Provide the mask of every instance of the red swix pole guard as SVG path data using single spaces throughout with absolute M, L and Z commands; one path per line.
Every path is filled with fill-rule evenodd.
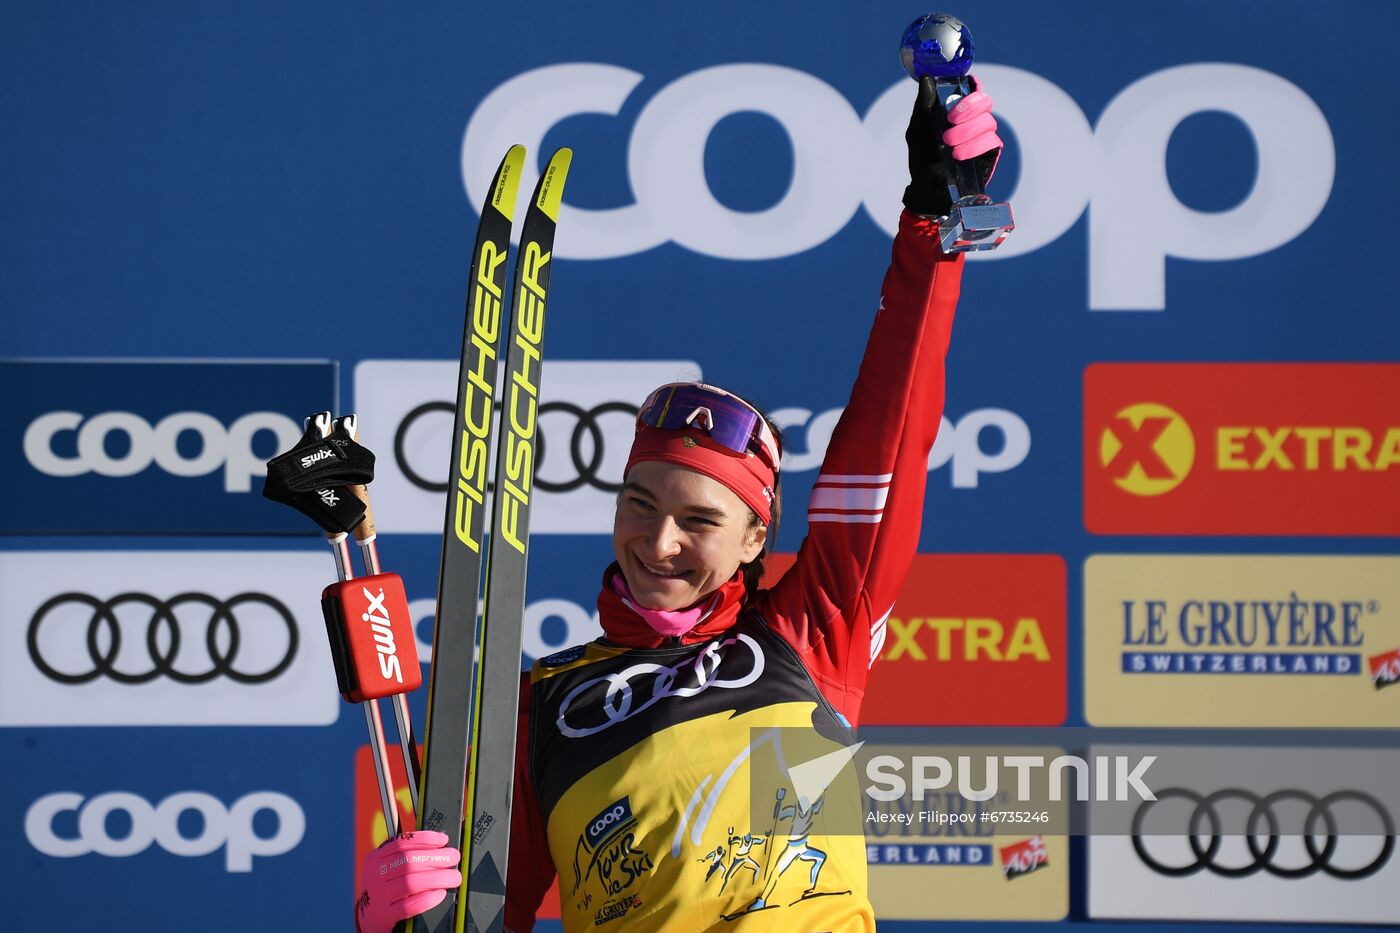
M 413 691 L 421 685 L 422 675 L 417 656 L 415 635 L 402 580 L 395 573 L 381 573 L 331 584 L 322 593 L 322 604 L 340 693 L 349 702 L 360 702 Z

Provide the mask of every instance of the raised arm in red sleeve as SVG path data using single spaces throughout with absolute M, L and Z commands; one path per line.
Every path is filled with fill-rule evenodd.
M 886 620 L 915 553 L 921 528 L 928 459 L 943 412 L 945 362 L 963 266 L 962 257 L 942 254 L 934 222 L 905 211 L 894 243 L 892 261 L 884 281 L 881 299 L 855 386 L 828 448 L 808 506 L 809 530 L 794 565 L 767 594 L 760 608 L 768 622 L 796 648 L 825 696 L 855 726 L 868 672 L 883 643 Z

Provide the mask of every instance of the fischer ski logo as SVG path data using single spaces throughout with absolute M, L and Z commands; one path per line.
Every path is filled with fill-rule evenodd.
M 476 352 L 472 356 L 475 365 L 464 371 L 463 394 L 459 406 L 462 417 L 462 454 L 458 461 L 455 483 L 453 528 L 457 539 L 475 553 L 480 553 L 480 543 L 471 532 L 474 511 L 485 504 L 490 429 L 493 403 L 493 387 L 484 370 L 489 366 L 495 369 L 503 290 L 496 280 L 497 271 L 507 258 L 507 252 L 488 239 L 482 244 L 477 263 L 475 302 L 470 318 L 470 341 Z
M 747 634 L 738 633 L 706 645 L 694 659 L 685 659 L 670 667 L 648 662 L 635 664 L 618 673 L 601 676 L 580 683 L 563 699 L 556 722 L 559 732 L 571 738 L 582 738 L 598 733 L 638 715 L 664 699 L 693 697 L 710 689 L 740 689 L 754 683 L 765 670 L 765 657 L 759 644 Z M 581 718 L 571 707 L 578 699 L 605 684 L 608 689 L 600 706 L 604 721 L 581 723 L 570 721 L 570 713 Z M 727 650 L 740 645 L 747 649 L 749 657 Z M 721 679 L 721 670 L 727 663 L 730 668 Z M 590 709 L 588 719 L 596 719 L 596 711 Z M 734 668 L 747 669 L 738 674 Z
M 379 664 L 382 675 L 387 679 L 391 678 L 400 684 L 404 683 L 402 670 L 389 615 L 384 603 L 386 598 L 385 590 L 381 586 L 377 597 L 366 588 L 362 587 L 362 593 L 369 602 L 367 610 L 362 616 L 362 621 L 370 623 L 379 656 Z
M 526 544 L 520 531 L 522 510 L 529 508 L 534 469 L 534 441 L 538 396 L 538 388 L 546 293 L 538 282 L 550 259 L 550 253 L 542 251 L 539 243 L 531 241 L 525 245 L 522 260 L 521 290 L 515 344 L 520 351 L 519 369 L 510 373 L 510 401 L 505 464 L 506 476 L 501 532 L 505 541 L 520 554 L 526 554 Z M 532 362 L 536 374 L 531 377 Z
M 317 463 L 333 458 L 334 454 L 331 449 L 327 448 L 319 451 L 311 455 L 301 458 L 300 462 L 303 469 L 308 469 Z

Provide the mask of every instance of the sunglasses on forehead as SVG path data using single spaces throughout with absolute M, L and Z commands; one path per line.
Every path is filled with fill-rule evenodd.
M 701 383 L 674 383 L 661 386 L 649 395 L 638 412 L 637 423 L 666 430 L 696 428 L 704 430 L 716 443 L 738 454 L 754 453 L 776 473 L 779 468 L 781 454 L 775 437 L 765 418 L 753 407 L 738 397 L 722 389 Z

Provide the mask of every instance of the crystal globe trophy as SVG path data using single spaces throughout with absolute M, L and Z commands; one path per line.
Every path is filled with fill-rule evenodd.
M 973 89 L 967 74 L 972 66 L 974 46 L 970 30 L 960 19 L 945 13 L 929 13 L 910 24 L 901 38 L 901 60 L 907 72 L 916 81 L 926 75 L 933 77 L 939 102 L 946 112 Z M 985 192 L 974 162 L 953 160 L 950 147 L 939 141 L 948 176 L 952 209 L 940 228 L 943 250 L 949 253 L 995 249 L 1015 227 L 1009 203 L 995 203 Z

